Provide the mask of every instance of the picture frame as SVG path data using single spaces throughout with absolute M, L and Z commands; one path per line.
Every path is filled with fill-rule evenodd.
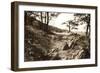
M 95 6 L 75 5 L 63 4 L 39 3 L 31 2 L 22 2 L 16 1 L 11 3 L 11 70 L 16 71 L 38 70 L 52 69 L 69 68 L 91 67 L 97 66 L 97 7 Z

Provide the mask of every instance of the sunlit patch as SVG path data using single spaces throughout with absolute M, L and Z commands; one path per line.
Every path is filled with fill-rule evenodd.
M 49 24 L 50 25 L 51 25 L 58 28 L 63 29 L 67 29 L 66 24 L 62 24 L 65 22 L 70 21 L 68 20 L 73 20 L 74 18 L 74 14 L 67 13 L 69 14 L 64 13 L 60 13 L 56 18 L 52 18 L 52 19 Z

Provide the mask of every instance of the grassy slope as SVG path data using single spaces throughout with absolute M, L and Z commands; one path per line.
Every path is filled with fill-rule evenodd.
M 63 59 L 74 59 L 87 58 L 91 57 L 89 55 L 89 43 L 86 37 L 85 36 L 77 35 L 79 34 L 74 34 L 74 33 L 66 35 L 55 34 L 52 32 L 61 33 L 66 31 L 64 30 L 62 30 L 55 27 L 49 26 L 49 29 L 51 33 L 48 33 L 39 28 L 39 25 L 47 25 L 45 24 L 44 24 L 36 20 L 30 25 L 26 25 L 25 28 L 25 61 L 34 61 L 32 60 L 36 61 L 43 60 Z

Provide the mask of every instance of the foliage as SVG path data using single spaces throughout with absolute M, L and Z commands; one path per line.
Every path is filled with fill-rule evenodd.
M 72 33 L 71 30 L 73 29 L 77 29 L 76 27 L 80 25 L 84 25 L 83 24 L 85 21 L 88 25 L 86 31 L 86 33 L 88 29 L 89 31 L 90 25 L 90 15 L 88 14 L 74 14 L 75 19 L 74 20 L 70 20 L 63 23 L 63 24 L 67 24 L 67 28 L 68 27 L 70 28 L 67 30 L 62 30 L 58 28 L 48 25 L 48 24 L 52 17 L 56 17 L 61 13 L 53 12 L 39 12 L 33 11 L 35 12 L 30 11 L 26 11 L 25 14 L 25 33 L 24 38 L 25 36 L 25 42 L 24 47 L 25 45 L 25 56 L 24 54 L 25 61 L 33 61 L 50 60 L 59 60 L 63 59 L 67 60 L 76 59 L 81 59 L 90 58 L 90 37 L 82 34 L 82 35 L 76 33 Z M 82 24 L 79 23 L 82 22 Z M 68 31 L 69 29 L 69 33 Z M 62 34 L 63 33 L 65 34 Z

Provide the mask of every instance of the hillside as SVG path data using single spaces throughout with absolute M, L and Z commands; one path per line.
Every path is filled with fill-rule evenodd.
M 39 22 L 41 21 L 35 20 L 30 24 L 29 25 L 25 25 L 25 56 L 24 54 L 25 58 L 25 61 L 34 61 L 49 60 L 62 60 L 62 59 L 66 60 L 77 59 L 81 59 L 90 58 L 90 51 L 89 44 L 90 40 L 84 35 L 82 35 L 74 33 L 68 33 L 68 31 L 67 30 L 63 30 L 49 25 L 48 27 L 48 29 L 49 27 L 48 32 L 47 32 L 42 29 L 40 29 L 40 25 L 45 26 L 46 26 L 46 24 Z

